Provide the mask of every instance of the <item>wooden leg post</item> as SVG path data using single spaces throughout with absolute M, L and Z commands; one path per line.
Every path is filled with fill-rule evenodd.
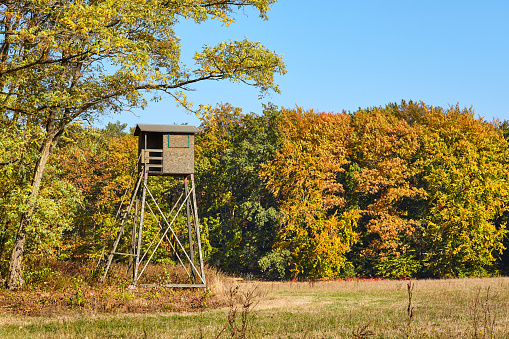
M 100 280 L 103 283 L 106 278 L 107 274 L 111 265 L 112 260 L 122 235 L 124 231 L 125 224 L 128 218 L 138 191 L 141 181 L 142 177 L 141 172 L 135 188 L 132 194 L 130 203 L 122 221 L 121 225 L 119 229 L 111 251 L 109 255 L 104 274 L 103 275 Z
M 146 166 L 144 166 L 143 171 L 143 177 L 144 175 L 143 184 L 142 194 L 141 201 L 141 207 L 139 220 L 139 227 L 137 236 L 138 236 L 137 244 L 135 254 L 135 263 L 133 277 L 134 275 L 133 282 L 131 287 L 135 287 L 137 282 L 139 278 L 138 273 L 140 261 L 140 256 L 142 239 L 143 223 L 145 206 L 148 174 Z
M 206 281 L 204 267 L 203 257 L 202 253 L 201 238 L 199 225 L 197 205 L 195 187 L 194 174 L 191 174 L 192 194 L 194 215 L 193 216 L 194 221 L 197 240 L 198 252 L 200 264 L 201 273 L 202 281 L 203 285 L 205 285 L 204 290 L 206 290 Z
M 193 265 L 191 265 L 190 264 L 192 273 L 193 283 L 196 283 L 196 273 L 194 269 L 193 269 L 194 262 L 195 264 L 194 255 L 194 249 L 193 242 L 194 244 L 193 235 L 193 228 L 191 224 L 191 206 L 190 197 L 186 201 L 186 210 L 188 227 L 189 247 L 189 252 L 190 259 L 193 264 Z M 185 196 L 189 197 L 189 193 L 188 182 L 187 177 L 184 178 Z

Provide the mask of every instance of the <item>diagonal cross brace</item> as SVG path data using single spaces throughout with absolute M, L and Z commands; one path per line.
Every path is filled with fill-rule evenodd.
M 204 285 L 206 280 L 199 274 L 197 269 L 193 262 L 180 241 L 177 236 L 172 227 L 173 224 L 178 214 L 183 207 L 187 202 L 193 191 L 194 193 L 194 187 L 190 190 L 170 223 L 168 221 L 162 212 L 160 208 L 152 194 L 148 188 L 149 187 L 145 187 L 155 205 L 167 226 L 166 230 L 153 251 L 140 273 L 137 277 L 136 281 L 133 282 L 133 285 L 136 285 L 137 281 L 146 268 L 156 251 L 162 241 L 170 230 L 177 241 L 177 242 L 180 247 L 188 260 L 193 270 L 201 280 Z
M 103 275 L 100 280 L 102 283 L 105 280 L 113 259 L 114 254 L 117 248 L 124 230 L 125 224 L 126 223 L 135 200 L 135 198 L 142 180 L 142 174 L 141 172 L 135 188 L 133 191 L 130 203 L 125 213 L 120 227 L 112 249 L 109 255 L 105 271 Z

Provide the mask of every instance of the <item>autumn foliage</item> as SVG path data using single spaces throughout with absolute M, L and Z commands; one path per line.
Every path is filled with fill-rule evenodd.
M 196 169 L 198 205 L 206 259 L 209 264 L 227 272 L 259 275 L 271 279 L 316 279 L 360 276 L 389 278 L 487 276 L 506 273 L 508 265 L 506 252 L 509 191 L 509 157 L 504 125 L 477 118 L 472 110 L 454 106 L 446 109 L 413 102 L 401 103 L 347 113 L 327 113 L 299 108 L 289 109 L 266 105 L 261 114 L 246 114 L 228 104 L 209 109 L 201 118 L 200 131 L 196 137 Z M 132 185 L 131 176 L 137 157 L 136 138 L 124 131 L 125 125 L 118 123 L 99 129 L 75 125 L 68 129 L 56 149 L 44 178 L 35 218 L 37 228 L 30 229 L 29 258 L 51 257 L 62 260 L 84 259 L 95 260 L 110 233 L 115 231 L 115 217 L 125 191 Z M 37 140 L 37 131 L 26 131 L 26 137 L 13 145 L 5 131 L 2 147 L 27 155 L 15 162 L 2 152 L 1 174 L 6 186 L 0 187 L 2 259 L 5 263 L 14 236 L 16 221 L 23 209 L 28 183 L 19 175 L 27 172 L 34 160 L 28 151 Z M 173 198 L 174 182 L 154 179 L 150 190 L 169 206 Z M 174 257 L 157 253 L 156 262 L 171 263 Z
M 507 210 L 508 194 L 507 144 L 497 123 L 490 123 L 475 117 L 473 111 L 456 107 L 445 109 L 412 102 L 362 110 L 352 113 L 318 113 L 311 110 L 267 108 L 262 116 L 237 114 L 232 107 L 222 106 L 213 111 L 214 119 L 205 119 L 202 126 L 207 133 L 221 120 L 222 132 L 203 136 L 203 142 L 223 140 L 218 149 L 210 148 L 216 162 L 231 161 L 248 164 L 232 177 L 231 166 L 219 166 L 214 173 L 225 182 L 204 194 L 222 191 L 235 206 L 251 205 L 255 199 L 265 211 L 271 208 L 277 209 L 279 222 L 273 231 L 257 236 L 276 235 L 265 243 L 273 243 L 271 248 L 257 246 L 250 233 L 252 220 L 263 219 L 262 215 L 241 213 L 240 220 L 232 222 L 239 227 L 232 237 L 223 240 L 232 241 L 226 250 L 232 258 L 241 259 L 244 248 L 256 249 L 262 271 L 279 273 L 279 277 L 325 278 L 357 275 L 385 277 L 437 277 L 482 276 L 497 274 L 503 265 L 502 258 L 506 230 L 502 217 Z M 276 114 L 278 125 L 266 123 L 266 130 L 274 127 L 271 152 L 253 162 L 238 148 L 262 146 L 252 136 L 260 132 L 245 122 L 252 119 L 273 121 Z M 216 230 L 223 231 L 233 218 L 215 210 Z M 216 265 L 231 271 L 251 271 L 254 267 L 237 262 L 234 270 L 227 261 L 217 260 Z M 243 198 L 255 181 L 259 195 Z M 211 241 L 212 247 L 226 243 Z M 257 168 L 258 177 L 253 175 L 253 168 Z M 249 185 L 242 185 L 249 176 Z

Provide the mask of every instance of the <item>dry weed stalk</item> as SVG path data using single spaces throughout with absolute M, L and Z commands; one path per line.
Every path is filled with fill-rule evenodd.
M 413 312 L 414 308 L 412 305 L 413 292 L 415 285 L 416 284 L 409 281 L 407 285 L 408 298 L 407 315 L 407 337 L 411 337 L 412 325 L 414 318 Z
M 229 303 L 229 310 L 227 318 L 227 322 L 215 338 L 219 339 L 226 330 L 230 333 L 230 337 L 236 339 L 245 339 L 247 336 L 249 326 L 250 314 L 252 310 L 257 304 L 256 298 L 260 295 L 256 286 L 245 292 L 239 292 L 239 286 L 234 287 L 236 288 L 231 287 L 228 293 Z M 238 318 L 239 312 L 240 310 L 240 324 Z M 238 306 L 239 302 L 241 305 L 241 310 Z
M 362 327 L 359 327 L 356 329 L 352 331 L 352 338 L 355 339 L 364 339 L 375 335 L 375 333 L 373 331 L 369 330 L 369 324 L 366 325 Z
M 490 299 L 490 287 L 487 287 L 486 293 L 484 301 L 481 292 L 481 288 L 479 288 L 470 305 L 470 315 L 472 319 L 472 325 L 474 333 L 473 338 L 495 338 L 494 333 L 496 318 L 492 301 Z

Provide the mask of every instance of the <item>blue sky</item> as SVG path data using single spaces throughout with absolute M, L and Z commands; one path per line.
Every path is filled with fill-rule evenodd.
M 195 91 L 188 93 L 189 99 L 196 104 L 230 103 L 246 112 L 261 113 L 263 103 L 271 102 L 280 107 L 292 108 L 296 106 L 329 112 L 354 111 L 360 107 L 383 106 L 388 103 L 404 100 L 422 101 L 430 105 L 447 107 L 458 104 L 462 107 L 473 107 L 477 115 L 488 119 L 509 120 L 509 1 L 454 1 L 447 0 L 437 1 L 375 1 L 329 1 L 279 0 L 269 13 L 269 21 L 262 21 L 253 10 L 234 14 L 236 22 L 229 27 L 222 27 L 218 22 L 207 22 L 199 25 L 189 22 L 180 23 L 175 30 L 182 41 L 182 58 L 191 67 L 193 53 L 206 44 L 213 45 L 221 41 L 248 38 L 253 41 L 259 41 L 266 47 L 283 55 L 288 71 L 286 75 L 276 78 L 283 93 L 270 95 L 258 101 L 258 90 L 248 86 L 215 81 L 194 85 Z M 178 107 L 170 97 L 158 103 L 150 102 L 145 109 L 112 116 L 105 120 L 119 120 L 133 126 L 137 123 L 186 124 L 199 125 L 199 119 Z

